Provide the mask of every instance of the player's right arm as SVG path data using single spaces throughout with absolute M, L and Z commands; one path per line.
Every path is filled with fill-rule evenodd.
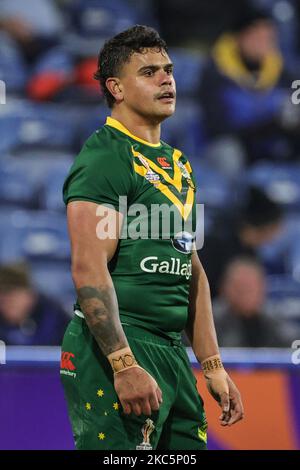
M 85 201 L 70 201 L 67 206 L 67 212 L 68 226 L 71 243 L 72 277 L 77 293 L 79 303 L 89 328 L 101 350 L 110 362 L 114 371 L 114 385 L 122 406 L 126 414 L 133 412 L 137 415 L 143 414 L 150 415 L 152 410 L 158 410 L 162 397 L 161 391 L 153 377 L 136 363 L 120 321 L 116 294 L 108 268 L 108 263 L 114 255 L 118 245 L 120 226 L 122 222 L 121 214 L 113 210 L 102 207 L 105 217 L 110 213 L 110 235 L 106 238 L 99 236 L 99 230 L 101 219 L 96 213 L 97 209 L 99 214 L 99 205 L 93 202 Z M 127 367 L 128 363 L 132 366 Z

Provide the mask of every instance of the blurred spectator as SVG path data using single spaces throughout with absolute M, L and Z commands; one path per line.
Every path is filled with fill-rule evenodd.
M 4 265 L 0 268 L 0 339 L 4 341 L 7 345 L 60 345 L 65 329 L 69 319 L 65 312 L 59 304 L 44 296 L 38 293 L 33 289 L 26 266 L 22 264 Z
M 264 310 L 266 298 L 266 281 L 264 272 L 259 263 L 252 259 L 240 258 L 229 264 L 226 270 L 221 284 L 220 295 L 214 306 L 216 329 L 220 346 L 225 347 L 290 347 L 292 342 L 296 337 L 295 333 L 292 333 L 287 325 L 274 319 L 266 314 Z
M 57 44 L 59 37 L 63 30 L 63 18 L 59 10 L 56 6 L 54 0 L 20 0 L 1 0 L 0 5 L 0 28 L 16 41 L 16 43 L 21 49 L 26 60 L 30 63 L 40 56 L 44 51 Z
M 284 160 L 297 158 L 300 150 L 299 132 L 300 128 L 300 112 L 297 106 L 291 104 L 291 83 L 295 77 L 287 68 L 278 45 L 277 28 L 271 17 L 264 11 L 245 6 L 244 12 L 235 22 L 230 32 L 223 34 L 216 43 L 212 51 L 211 56 L 204 68 L 200 86 L 200 98 L 204 111 L 207 133 L 210 138 L 233 137 L 242 145 L 246 153 L 247 163 L 261 159 Z M 219 152 L 220 167 L 222 167 L 222 151 Z
M 263 191 L 255 187 L 251 187 L 240 210 L 235 214 L 218 220 L 205 238 L 203 247 L 198 253 L 200 259 L 206 272 L 210 285 L 212 297 L 217 295 L 220 281 L 225 269 L 230 261 L 239 256 L 245 255 L 257 258 L 257 251 L 260 246 L 272 240 L 280 232 L 282 225 L 282 211 L 279 205 L 271 200 Z

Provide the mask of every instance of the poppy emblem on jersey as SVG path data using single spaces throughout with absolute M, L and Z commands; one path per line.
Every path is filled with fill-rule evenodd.
M 136 450 L 152 450 L 152 447 L 150 443 L 150 436 L 153 432 L 155 428 L 154 424 L 152 420 L 148 418 L 145 423 L 141 430 L 143 437 L 143 442 L 139 445 L 136 446 Z
M 160 176 L 155 173 L 150 167 L 147 161 L 143 156 L 139 155 L 138 156 L 138 157 L 143 166 L 147 169 L 147 173 L 145 174 L 145 178 L 151 183 L 155 186 L 160 182 Z
M 160 164 L 163 169 L 171 170 L 170 169 L 172 168 L 170 164 L 167 160 L 167 157 L 157 157 L 157 160 L 159 164 Z
M 76 368 L 74 364 L 72 363 L 71 358 L 73 358 L 76 356 L 72 353 L 70 352 L 62 352 L 61 356 L 61 360 L 60 367 L 67 370 L 72 371 L 76 370 Z
M 182 163 L 183 162 L 178 161 L 176 162 L 182 174 L 182 175 L 186 180 L 188 184 L 191 188 L 191 189 L 195 190 L 195 186 L 190 177 L 190 175 L 189 173 L 185 167 Z

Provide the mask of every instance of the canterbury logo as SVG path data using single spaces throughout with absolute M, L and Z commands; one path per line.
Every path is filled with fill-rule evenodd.
M 61 357 L 61 362 L 60 366 L 62 369 L 66 369 L 70 371 L 76 370 L 76 368 L 74 364 L 72 363 L 71 358 L 73 358 L 75 357 L 73 353 L 69 352 L 62 352 Z
M 164 168 L 171 168 L 171 166 L 169 162 L 168 162 L 166 157 L 157 157 L 157 160 L 160 165 Z

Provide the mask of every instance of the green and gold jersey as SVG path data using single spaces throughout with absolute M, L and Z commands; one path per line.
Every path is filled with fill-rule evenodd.
M 187 320 L 189 286 L 191 275 L 191 253 L 195 228 L 195 183 L 191 167 L 186 157 L 178 150 L 171 147 L 162 141 L 158 144 L 151 144 L 133 135 L 117 120 L 108 117 L 105 125 L 94 133 L 86 142 L 71 168 L 63 188 L 64 204 L 75 200 L 92 201 L 99 204 L 111 206 L 124 214 L 124 225 L 118 248 L 109 266 L 118 300 L 121 321 L 126 324 L 140 326 L 158 333 L 167 334 L 171 337 L 177 337 L 184 328 Z

